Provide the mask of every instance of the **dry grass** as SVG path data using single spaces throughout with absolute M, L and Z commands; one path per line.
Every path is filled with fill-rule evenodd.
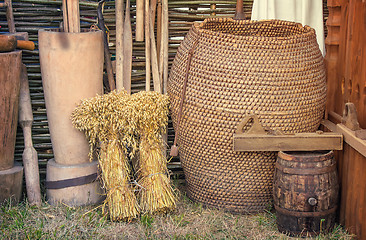
M 31 207 L 25 202 L 13 206 L 6 204 L 0 207 L 0 239 L 118 239 L 294 239 L 280 233 L 276 230 L 275 215 L 269 212 L 255 215 L 236 215 L 214 209 L 206 208 L 200 204 L 194 203 L 185 196 L 184 191 L 181 192 L 176 211 L 172 213 L 157 216 L 143 215 L 133 222 L 129 223 L 109 221 L 108 216 L 103 215 L 100 207 L 82 207 L 74 208 L 62 205 L 55 207 L 44 203 L 41 208 Z M 352 239 L 351 235 L 347 234 L 339 225 L 329 234 L 323 234 L 314 239 Z

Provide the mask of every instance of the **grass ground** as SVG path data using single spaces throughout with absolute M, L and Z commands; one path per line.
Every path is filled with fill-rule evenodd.
M 229 213 L 215 209 L 205 208 L 201 204 L 195 203 L 188 199 L 183 191 L 181 191 L 177 208 L 174 212 L 165 215 L 157 216 L 142 215 L 133 222 L 129 223 L 109 221 L 108 217 L 103 215 L 100 207 L 96 206 L 80 207 L 71 207 L 63 205 L 53 206 L 43 203 L 40 208 L 30 206 L 26 201 L 15 205 L 9 202 L 0 206 L 0 239 L 125 239 L 269 239 L 294 239 L 278 232 L 276 228 L 276 215 L 270 212 L 253 215 L 241 215 Z M 322 234 L 313 239 L 352 239 L 351 235 L 347 234 L 340 226 L 336 226 L 332 233 Z

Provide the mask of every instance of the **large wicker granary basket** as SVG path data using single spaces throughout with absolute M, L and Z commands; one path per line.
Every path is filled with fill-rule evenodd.
M 179 153 L 186 178 L 189 197 L 202 203 L 236 212 L 254 212 L 263 210 L 271 205 L 272 185 L 276 152 L 234 152 L 232 138 L 237 126 L 244 117 L 255 113 L 264 127 L 289 133 L 315 131 L 319 126 L 324 110 L 326 90 L 324 62 L 316 40 L 315 31 L 310 27 L 291 22 L 277 20 L 259 21 L 250 21 L 215 18 L 206 20 L 200 24 L 194 24 L 179 48 L 170 73 L 168 85 L 168 93 L 171 99 L 172 118 L 175 130 L 178 134 Z M 181 100 L 184 99 L 181 117 L 178 118 Z

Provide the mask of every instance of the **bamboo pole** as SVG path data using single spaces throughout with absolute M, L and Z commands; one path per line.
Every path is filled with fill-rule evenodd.
M 146 91 L 150 91 L 150 80 L 151 82 L 150 73 L 151 75 L 150 66 L 150 23 L 150 18 L 149 16 L 150 12 L 149 4 L 149 0 L 145 0 L 145 43 L 145 62 L 146 86 Z
M 123 87 L 123 78 L 124 74 L 123 70 L 124 56 L 124 45 L 123 43 L 124 39 L 123 35 L 124 31 L 124 26 L 123 19 L 124 11 L 123 0 L 116 0 L 115 5 L 116 11 L 115 9 L 116 25 L 116 89 L 120 91 Z
M 133 50 L 132 33 L 130 17 L 130 0 L 127 0 L 126 5 L 126 11 L 124 24 L 123 41 L 123 50 L 124 54 L 123 59 L 123 85 L 126 91 L 130 94 L 131 94 L 131 83 L 132 61 L 132 56 Z
M 136 23 L 135 36 L 135 40 L 138 41 L 143 41 L 144 37 L 144 0 L 136 0 Z

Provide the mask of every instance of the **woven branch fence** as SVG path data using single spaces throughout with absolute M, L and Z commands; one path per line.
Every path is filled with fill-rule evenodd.
M 23 62 L 27 65 L 34 121 L 32 129 L 34 146 L 38 153 L 40 171 L 42 184 L 45 179 L 47 161 L 53 157 L 52 147 L 47 120 L 39 60 L 38 43 L 38 30 L 44 28 L 58 28 L 62 20 L 62 11 L 61 0 L 23 0 L 19 1 L 13 1 L 13 11 L 16 29 L 17 32 L 28 32 L 30 40 L 36 42 L 36 50 L 32 51 L 23 50 Z M 169 67 L 170 67 L 179 45 L 190 28 L 193 22 L 198 21 L 202 21 L 206 18 L 213 17 L 232 17 L 235 12 L 235 8 L 236 0 L 213 0 L 207 1 L 173 0 L 169 0 Z M 145 52 L 144 42 L 137 42 L 133 41 L 133 58 L 132 91 L 134 93 L 145 89 Z M 82 28 L 87 28 L 96 23 L 96 15 L 97 1 L 84 1 L 80 0 L 80 16 Z M 106 24 L 110 31 L 110 46 L 112 59 L 115 53 L 115 20 L 114 1 L 107 1 L 104 8 L 104 16 Z M 15 161 L 22 161 L 22 155 L 24 147 L 24 141 L 22 131 L 18 126 L 15 154 Z M 168 167 L 173 172 L 174 178 L 183 179 L 183 172 L 178 158 L 174 158 L 169 162 Z M 0 9 L 0 33 L 8 31 L 5 13 L 5 9 Z M 135 0 L 131 0 L 131 17 L 133 36 L 134 38 L 135 20 L 136 11 L 135 4 Z M 244 10 L 247 18 L 250 18 L 253 0 L 244 0 Z M 174 131 L 170 121 L 168 128 L 168 145 L 171 146 L 174 138 Z M 324 10 L 324 23 L 329 15 L 326 6 L 326 0 L 323 0 Z

